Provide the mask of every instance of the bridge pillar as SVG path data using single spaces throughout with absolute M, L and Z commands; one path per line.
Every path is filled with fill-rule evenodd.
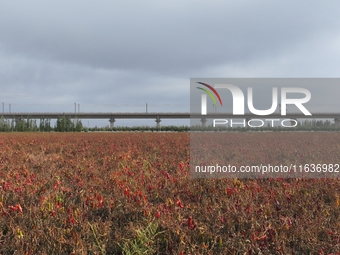
M 159 116 L 157 116 L 156 121 L 155 119 L 157 129 L 161 128 L 160 127 L 160 124 L 161 120 Z
M 111 117 L 109 120 L 110 124 L 110 128 L 113 128 L 114 126 L 115 118 Z
M 202 127 L 204 127 L 206 126 L 207 119 L 205 118 L 201 118 L 201 121 L 202 125 L 201 123 Z
M 335 127 L 340 127 L 340 118 L 336 118 L 334 119 L 335 125 Z

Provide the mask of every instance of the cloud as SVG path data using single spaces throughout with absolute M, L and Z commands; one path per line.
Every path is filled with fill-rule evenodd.
M 34 0 L 26 3 L 13 1 L 0 2 L 0 85 L 1 91 L 0 100 L 15 103 L 49 102 L 71 104 L 78 102 L 85 104 L 143 104 L 151 101 L 154 105 L 167 104 L 189 104 L 189 80 L 194 77 L 338 77 L 339 53 L 339 22 L 338 16 L 339 2 L 283 1 L 179 1 L 136 1 L 132 4 L 127 1 L 66 1 L 50 2 Z
M 138 70 L 171 75 L 185 74 L 198 69 L 224 64 L 248 62 L 255 59 L 263 59 L 275 56 L 298 44 L 306 44 L 312 39 L 330 31 L 337 32 L 338 24 L 334 18 L 335 12 L 326 4 L 313 5 L 308 2 L 285 1 L 269 3 L 265 1 L 256 2 L 242 1 L 238 3 L 214 1 L 210 2 L 188 2 L 156 3 L 152 1 L 137 2 L 133 5 L 122 2 L 103 2 L 95 3 L 75 1 L 71 3 L 62 1 L 58 3 L 44 3 L 15 6 L 10 4 L 8 12 L 3 13 L 1 25 L 4 47 L 10 51 L 47 60 L 55 60 L 88 66 L 94 68 L 120 69 L 133 71 Z M 13 20 L 13 16 L 19 17 Z

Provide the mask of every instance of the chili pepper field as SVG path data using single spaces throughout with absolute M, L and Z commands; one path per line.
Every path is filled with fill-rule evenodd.
M 0 133 L 0 254 L 205 254 L 340 254 L 340 179 L 303 179 L 299 178 L 243 179 L 232 178 L 212 179 L 195 179 L 190 177 L 190 133 L 145 133 L 124 132 L 116 133 Z M 318 139 L 311 133 L 283 133 L 269 134 L 259 132 L 250 134 L 229 133 L 229 143 L 243 146 L 229 149 L 234 159 L 246 155 L 251 161 L 255 143 L 259 158 L 263 156 L 265 160 L 287 161 L 297 157 L 303 158 L 303 162 L 319 162 L 340 163 L 340 137 L 339 133 L 317 133 Z M 272 143 L 266 141 L 276 138 L 281 148 L 286 148 L 285 154 Z M 297 140 L 308 149 L 296 148 L 292 142 Z

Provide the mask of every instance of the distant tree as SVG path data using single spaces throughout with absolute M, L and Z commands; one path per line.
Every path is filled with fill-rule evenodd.
M 68 116 L 63 115 L 58 117 L 56 125 L 56 131 L 61 132 L 70 132 L 74 131 L 74 125 L 69 116 Z
M 21 118 L 17 118 L 15 121 L 14 127 L 14 131 L 23 132 L 27 130 L 27 125 L 25 120 Z
M 52 128 L 51 126 L 50 119 L 45 119 L 44 122 L 44 131 L 47 132 L 51 132 Z
M 39 130 L 40 132 L 44 132 L 45 130 L 44 123 L 45 125 L 45 119 L 43 118 L 41 118 L 39 124 Z
M 327 119 L 324 123 L 324 126 L 329 127 L 331 126 L 331 122 L 328 120 Z
M 83 126 L 81 121 L 79 120 L 77 120 L 75 130 L 77 132 L 81 132 L 83 130 Z
M 27 119 L 27 124 L 26 122 L 27 128 L 26 130 L 32 132 L 38 131 L 38 129 L 37 124 L 35 119 Z
M 0 121 L 0 130 L 3 132 L 7 131 L 6 130 L 6 122 L 3 116 L 1 116 Z

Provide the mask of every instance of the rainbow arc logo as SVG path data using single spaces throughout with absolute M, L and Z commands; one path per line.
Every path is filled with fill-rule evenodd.
M 222 101 L 219 94 L 218 93 L 211 85 L 205 83 L 199 82 L 197 82 L 197 83 L 207 87 L 208 88 L 216 95 L 219 101 L 221 106 L 222 106 Z M 199 87 L 196 87 L 201 90 L 202 90 L 208 94 L 213 101 L 215 106 L 216 106 L 217 101 L 216 100 L 214 96 L 209 90 Z
M 212 94 L 214 93 L 218 99 L 221 106 L 222 106 L 222 101 L 220 96 L 216 90 L 210 85 L 202 82 L 197 82 L 197 83 L 202 85 L 208 88 L 208 89 L 203 88 L 199 87 L 195 87 L 205 92 L 206 94 L 203 94 L 202 95 L 202 106 L 201 111 L 202 115 L 206 115 L 207 111 L 207 100 L 206 93 L 208 95 L 209 95 L 213 102 L 215 107 L 216 107 L 217 101 L 214 95 Z M 211 91 L 207 90 L 210 89 Z M 212 91 L 213 93 L 210 92 Z

